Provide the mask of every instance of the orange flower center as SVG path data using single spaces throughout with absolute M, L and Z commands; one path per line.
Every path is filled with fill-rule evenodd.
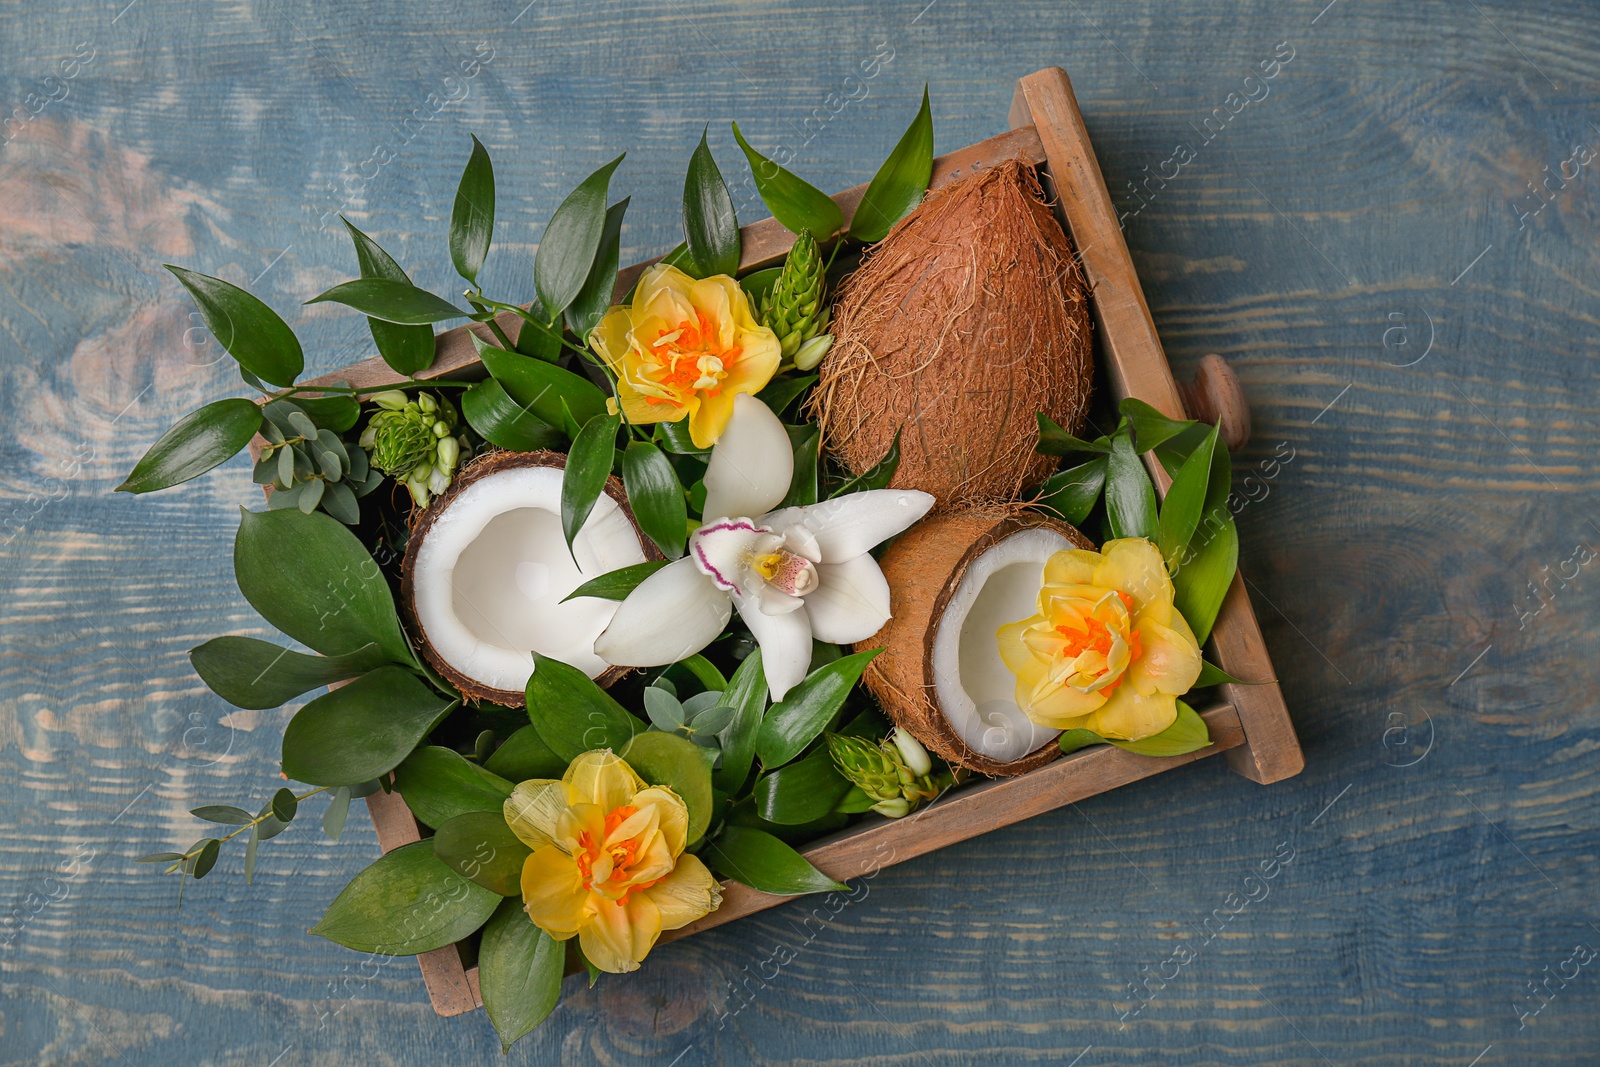
M 652 887 L 659 879 L 628 885 L 642 842 L 636 837 L 614 842 L 610 841 L 611 836 L 620 825 L 637 813 L 637 809 L 629 805 L 620 805 L 605 816 L 602 840 L 597 842 L 589 831 L 582 831 L 578 837 L 579 851 L 574 858 L 582 880 L 582 888 L 613 898 L 620 905 L 626 905 L 631 892 Z M 609 859 L 610 872 L 599 885 L 595 885 L 595 867 L 603 859 Z
M 1143 650 L 1138 632 L 1132 624 L 1136 604 L 1128 593 L 1116 589 L 1114 602 L 1108 595 L 1092 603 L 1073 597 L 1057 600 L 1040 636 L 1029 643 L 1053 662 L 1059 681 L 1084 691 L 1097 691 L 1109 697 L 1126 679 L 1127 668 L 1140 659 Z
M 694 393 L 701 392 L 710 397 L 719 395 L 722 381 L 742 354 L 741 346 L 735 344 L 724 347 L 717 326 L 704 311 L 697 310 L 694 322 L 685 319 L 673 329 L 663 328 L 646 353 L 646 370 L 654 381 L 672 393 L 670 397 L 648 395 L 644 398 L 652 405 L 668 404 L 681 408 Z

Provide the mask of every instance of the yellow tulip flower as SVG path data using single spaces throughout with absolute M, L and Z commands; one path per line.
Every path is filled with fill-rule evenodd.
M 1046 563 L 1036 616 L 1000 627 L 997 633 L 1000 656 L 1017 678 L 1016 703 L 1031 720 L 1043 726 L 1065 730 L 1083 728 L 1107 738 L 1138 740 L 1162 732 L 1177 719 L 1176 698 L 1191 689 L 1201 670 L 1200 650 L 1190 627 L 1173 605 L 1174 588 L 1159 549 L 1144 538 L 1126 538 L 1106 542 L 1101 551 L 1069 550 L 1055 553 Z
M 513 832 L 534 851 L 524 862 L 521 881 L 525 910 L 532 922 L 561 942 L 576 936 L 587 959 L 601 970 L 619 974 L 637 969 L 664 930 L 678 929 L 715 910 L 721 903 L 721 886 L 696 855 L 684 854 L 689 814 L 683 801 L 666 786 L 647 786 L 630 765 L 607 749 L 583 753 L 571 762 L 562 780 L 532 780 L 519 783 L 504 804 L 504 815 Z
M 756 393 L 768 383 L 780 365 L 781 345 L 774 332 L 756 321 L 746 295 L 733 278 L 723 274 L 697 281 L 674 266 L 659 264 L 648 269 L 640 279 L 631 306 L 613 306 L 587 338 L 590 346 L 605 362 L 617 380 L 617 399 L 610 401 L 613 415 L 619 402 L 627 421 L 637 424 L 689 420 L 690 435 L 697 448 L 708 448 L 720 437 L 732 414 L 735 395 Z

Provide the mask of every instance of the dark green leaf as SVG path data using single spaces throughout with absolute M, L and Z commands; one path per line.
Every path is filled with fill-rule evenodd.
M 225 281 L 167 264 L 168 268 L 192 295 L 208 330 L 244 370 L 273 385 L 291 386 L 304 367 L 303 350 L 292 330 L 270 307 L 243 289 Z
M 834 806 L 834 812 L 841 814 L 859 814 L 872 809 L 879 802 L 857 786 L 851 785 L 844 795 Z
M 258 432 L 262 422 L 261 409 L 249 399 L 235 398 L 213 402 L 187 415 L 171 428 L 151 447 L 116 491 L 142 493 L 159 490 L 188 481 L 218 466 L 240 452 Z
M 593 597 L 612 600 L 622 600 L 648 576 L 668 564 L 664 559 L 627 566 L 601 575 L 582 584 L 564 598 L 562 602 L 581 597 Z
M 314 656 L 295 652 L 273 643 L 248 637 L 226 636 L 213 639 L 190 651 L 190 659 L 197 673 L 211 690 L 236 707 L 258 710 L 275 708 L 305 692 L 373 670 L 389 660 L 375 644 L 368 644 L 344 656 Z
M 380 355 L 391 368 L 402 375 L 411 376 L 430 366 L 435 354 L 435 338 L 429 325 L 403 325 L 369 317 L 369 329 Z M 355 245 L 361 277 L 365 279 L 377 279 L 410 285 L 410 279 L 395 261 L 373 240 L 342 217 Z
M 1097 457 L 1076 467 L 1054 473 L 1041 485 L 1039 498 L 1034 502 L 1034 507 L 1057 515 L 1070 524 L 1081 525 L 1098 500 L 1106 479 L 1107 459 L 1104 455 Z
M 781 418 L 786 410 L 812 385 L 819 379 L 815 374 L 806 376 L 774 378 L 756 396 Z
M 520 882 L 523 865 L 532 850 L 517 837 L 507 823 L 500 804 L 491 810 L 465 812 L 440 824 L 433 838 L 434 854 L 450 868 L 478 884 L 502 896 L 520 896 Z
M 449 234 L 449 242 L 452 261 L 458 273 L 473 285 L 490 249 L 495 213 L 495 183 L 491 160 L 485 148 L 474 134 L 471 155 L 459 182 L 452 213 Z
M 580 424 L 607 413 L 606 395 L 588 379 L 546 361 L 480 343 L 477 353 L 491 375 L 500 382 L 510 396 L 546 423 L 556 427 L 562 424 L 561 402 L 565 400 L 572 414 Z
M 513 783 L 536 779 L 560 779 L 569 762 L 558 757 L 541 738 L 534 726 L 530 725 L 514 731 L 484 763 L 485 769 Z
M 818 463 L 820 443 L 820 429 L 817 423 L 807 423 L 799 426 L 785 425 L 794 453 L 794 467 L 788 492 L 779 508 L 816 504 L 818 497 Z
M 1194 449 L 1173 478 L 1160 509 L 1157 542 L 1164 558 L 1172 563 L 1178 560 L 1180 550 L 1188 548 L 1202 514 L 1218 433 L 1217 427 L 1212 426 L 1200 446 Z
M 228 825 L 242 826 L 250 824 L 254 818 L 247 810 L 230 805 L 204 805 L 190 810 L 190 814 L 205 821 Z
M 360 511 L 354 491 L 344 481 L 326 481 L 320 503 L 323 510 L 345 524 L 351 526 L 359 525 L 360 520 Z
M 610 475 L 615 458 L 615 439 L 621 424 L 620 416 L 599 415 L 588 419 L 573 441 L 564 472 L 561 494 L 561 511 L 564 536 L 569 549 L 588 518 Z
M 252 885 L 260 839 L 259 833 L 260 827 L 258 826 L 250 833 L 247 845 L 244 862 L 244 877 L 247 885 Z
M 526 699 L 529 718 L 540 737 L 557 756 L 568 762 L 584 751 L 606 748 L 619 752 L 626 748 L 636 729 L 642 729 L 642 723 L 631 715 L 579 669 L 534 652 L 535 669 L 527 684 Z
M 757 738 L 766 709 L 769 690 L 759 648 L 750 652 L 736 670 L 723 694 L 723 701 L 734 710 L 734 719 L 722 732 L 719 738 L 723 755 L 723 766 L 714 772 L 714 785 L 732 796 L 742 789 L 754 758 Z
M 803 759 L 765 774 L 755 783 L 754 798 L 757 812 L 763 818 L 773 823 L 794 825 L 809 822 L 827 815 L 851 787 L 850 783 L 838 773 L 829 750 L 824 747 Z
M 750 300 L 753 307 L 759 305 L 760 301 L 768 294 L 782 272 L 782 265 L 754 271 L 739 279 L 739 284 Z
M 202 878 L 212 870 L 219 856 L 221 842 L 216 839 L 207 839 L 193 862 L 192 875 L 197 880 Z
M 430 324 L 471 315 L 447 301 L 406 281 L 391 280 L 384 278 L 365 278 L 339 284 L 305 303 L 334 302 L 350 307 L 382 321 L 404 324 Z
M 701 654 L 695 654 L 681 661 L 682 666 L 688 670 L 710 691 L 720 692 L 728 687 L 728 681 L 721 671 Z
M 1041 412 L 1036 414 L 1039 428 L 1039 439 L 1035 449 L 1038 453 L 1053 455 L 1068 455 L 1080 453 L 1095 453 L 1106 454 L 1111 451 L 1111 445 L 1108 439 L 1103 437 L 1093 441 L 1088 441 L 1070 434 Z
M 353 397 L 341 395 L 331 395 L 323 397 L 311 397 L 297 396 L 293 401 L 281 400 L 267 404 L 268 409 L 282 405 L 290 405 L 300 410 L 309 417 L 313 425 L 320 430 L 327 430 L 339 435 L 354 427 L 359 418 L 360 405 Z
M 183 860 L 185 856 L 181 853 L 167 852 L 157 852 L 140 857 L 134 861 L 138 863 L 166 863 Z
M 783 765 L 793 759 L 822 732 L 841 707 L 867 665 L 883 649 L 870 649 L 833 661 L 813 672 L 768 713 L 759 731 L 756 748 L 764 766 L 769 769 Z
M 675 559 L 683 555 L 687 532 L 687 508 L 684 490 L 670 462 L 656 446 L 647 442 L 634 440 L 627 444 L 622 461 L 623 479 L 630 506 L 639 525 L 669 559 Z
M 527 316 L 519 318 L 520 323 L 515 346 L 516 352 L 555 363 L 560 357 L 562 350 L 562 331 L 553 326 L 554 317 L 547 315 L 535 297 L 528 310 Z M 539 325 L 530 322 L 529 317 L 538 321 Z
M 847 481 L 832 493 L 829 497 L 836 497 L 858 492 L 875 490 L 887 488 L 897 471 L 901 456 L 900 447 L 901 430 L 897 429 L 890 448 L 880 460 L 865 472 Z
M 762 831 L 784 842 L 800 846 L 816 841 L 819 837 L 841 828 L 851 821 L 849 815 L 838 811 L 831 812 L 822 818 L 803 824 L 789 825 L 773 823 L 763 819 L 755 812 L 753 798 L 731 806 L 728 812 L 727 824 Z
M 620 155 L 585 179 L 560 205 L 547 223 L 537 249 L 534 270 L 535 287 L 543 307 L 552 315 L 563 312 L 582 289 L 597 255 L 605 226 L 610 177 L 624 157 Z
M 624 215 L 631 198 L 625 198 L 607 209 L 600 242 L 584 284 L 565 312 L 567 325 L 578 338 L 583 339 L 597 326 L 611 304 L 615 292 L 620 256 L 620 231 Z
M 1225 683 L 1238 684 L 1253 684 L 1242 682 L 1220 668 L 1202 659 L 1202 665 L 1200 673 L 1192 688 L 1197 689 L 1220 685 Z
M 414 955 L 455 943 L 479 929 L 497 908 L 503 898 L 459 875 L 434 856 L 430 840 L 404 845 L 384 855 L 355 876 L 335 900 L 311 932 L 354 950 L 395 955 Z
M 284 788 L 279 788 L 269 803 L 274 817 L 280 821 L 287 823 L 292 821 L 297 813 L 298 807 L 298 801 L 291 790 Z
M 500 811 L 504 801 L 510 795 L 513 783 L 470 762 L 454 750 L 437 745 L 416 749 L 395 768 L 395 786 L 419 821 L 434 828 L 466 812 Z
M 308 703 L 294 716 L 283 733 L 282 768 L 288 778 L 316 785 L 354 785 L 379 776 L 398 766 L 443 719 L 455 703 L 436 694 L 412 673 L 397 666 L 384 666 Z
M 706 850 L 706 858 L 718 873 L 760 891 L 776 895 L 790 895 L 848 889 L 821 872 L 791 847 L 769 833 L 743 826 L 729 825 Z
M 1137 452 L 1144 453 L 1176 436 L 1194 425 L 1193 420 L 1176 420 L 1168 417 L 1144 401 L 1131 397 L 1123 399 L 1119 405 L 1119 412 L 1132 426 Z
M 740 258 L 740 232 L 733 201 L 707 142 L 707 130 L 703 130 L 701 141 L 692 154 L 686 174 L 683 195 L 683 219 L 687 246 L 703 276 L 737 274 Z
M 1175 591 L 1174 603 L 1189 624 L 1197 640 L 1202 644 L 1206 641 L 1237 570 L 1238 534 L 1233 517 L 1228 514 L 1220 527 L 1193 555 L 1181 564 L 1173 576 Z
M 1137 754 L 1162 757 L 1179 755 L 1207 747 L 1211 742 L 1206 724 L 1190 706 L 1179 699 L 1177 706 L 1178 716 L 1172 725 L 1160 733 L 1138 741 L 1111 741 L 1118 747 Z
M 898 143 L 872 180 L 852 219 L 849 236 L 867 243 L 874 243 L 886 236 L 891 227 L 920 203 L 928 187 L 932 172 L 934 139 L 928 93 L 926 86 L 920 109 Z
M 479 980 L 483 1003 L 505 1052 L 518 1040 L 543 1022 L 559 1003 L 567 946 L 531 923 L 518 900 L 505 900 L 484 928 L 478 955 Z
M 1142 537 L 1154 540 L 1157 535 L 1158 521 L 1155 494 L 1149 475 L 1135 452 L 1127 435 L 1119 433 L 1113 439 L 1113 445 L 1108 461 L 1105 495 L 1108 517 L 1114 538 Z
M 700 270 L 699 266 L 691 254 L 685 242 L 681 242 L 659 260 L 660 264 L 676 267 L 693 278 L 700 278 L 704 277 Z M 629 299 L 631 299 L 633 290 L 629 291 Z
M 412 662 L 412 655 L 401 629 L 390 589 L 372 556 L 343 524 L 324 514 L 305 515 L 292 511 L 243 512 L 235 544 L 234 563 L 239 588 L 251 605 L 280 631 L 325 655 L 345 655 L 374 642 L 394 662 Z
M 338 787 L 332 794 L 331 801 L 322 818 L 322 825 L 325 835 L 331 840 L 336 841 L 340 839 L 347 817 L 352 797 L 350 787 Z
M 669 786 L 684 802 L 688 811 L 687 841 L 691 847 L 702 837 L 709 823 L 712 804 L 712 789 L 709 767 L 698 746 L 677 735 L 651 731 L 636 734 L 622 756 L 647 784 Z
M 469 426 L 483 438 L 496 446 L 513 451 L 535 451 L 559 447 L 565 440 L 565 434 L 514 400 L 499 381 L 490 377 L 467 388 L 461 398 L 461 410 Z
M 703 449 L 694 445 L 689 428 L 689 420 L 685 418 L 672 422 L 660 422 L 655 424 L 654 435 L 667 452 L 677 455 L 703 457 L 709 454 L 710 448 Z
M 837 204 L 824 193 L 753 149 L 744 138 L 737 124 L 733 122 L 732 127 L 736 139 L 748 160 L 759 195 L 778 222 L 791 232 L 797 234 L 807 230 L 820 242 L 834 235 L 843 226 L 843 215 Z

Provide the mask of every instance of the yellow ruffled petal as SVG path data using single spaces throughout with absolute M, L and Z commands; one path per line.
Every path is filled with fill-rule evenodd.
M 654 310 L 653 305 L 660 304 L 663 295 L 671 302 L 668 306 L 681 308 L 690 305 L 690 295 L 697 281 L 680 269 L 669 264 L 657 263 L 646 270 L 641 276 L 636 289 L 633 307 L 637 313 L 646 309 Z
M 620 372 L 631 344 L 630 337 L 632 322 L 630 310 L 623 306 L 614 306 L 608 310 L 587 338 L 588 344 L 604 361 L 614 374 Z M 525 329 L 533 328 L 525 325 Z
M 722 886 L 697 856 L 691 854 L 680 857 L 676 870 L 645 892 L 658 908 L 662 930 L 678 929 L 710 913 L 720 906 L 722 895 Z
M 734 392 L 722 391 L 714 396 L 703 394 L 689 417 L 690 435 L 696 448 L 710 448 L 721 436 L 732 416 Z
M 580 944 L 587 959 L 601 970 L 610 973 L 624 973 L 636 970 L 655 943 L 661 931 L 661 917 L 656 904 L 645 893 L 634 893 L 624 905 L 602 898 L 597 900 L 593 919 L 578 932 Z
M 1170 617 L 1173 589 L 1164 561 L 1157 546 L 1143 538 L 1124 538 L 1107 542 L 1100 552 L 1104 558 L 1094 577 L 1093 584 L 1102 589 L 1112 589 L 1127 593 L 1134 599 L 1136 612 L 1149 612 L 1154 620 L 1165 625 Z
M 573 857 L 553 844 L 535 850 L 525 861 L 520 879 L 525 911 L 533 922 L 554 937 L 564 940 L 579 932 L 589 921 L 590 893 L 583 885 L 581 874 Z
M 1176 625 L 1172 627 L 1164 626 L 1143 616 L 1136 625 L 1142 651 L 1141 657 L 1133 663 L 1129 675 L 1132 683 L 1142 696 L 1159 692 L 1177 696 L 1187 693 L 1199 676 L 1202 663 L 1200 650 L 1181 613 L 1174 612 L 1172 618 Z
M 997 639 L 1000 655 L 1007 668 L 1015 674 L 1020 674 L 1038 661 L 1026 640 L 1027 634 L 1035 625 L 1044 620 L 1036 616 L 1001 626 L 997 631 Z
M 1102 707 L 1106 701 L 1104 694 L 1097 692 L 1084 692 L 1065 685 L 1034 686 L 1024 693 L 1019 679 L 1017 697 L 1019 705 L 1030 720 L 1042 726 L 1054 729 L 1070 729 L 1082 725 L 1079 721 Z
M 1081 549 L 1057 551 L 1047 560 L 1043 574 L 1042 585 L 1087 585 L 1091 583 L 1097 570 L 1103 561 L 1100 553 Z
M 567 807 L 566 793 L 562 782 L 555 780 L 528 780 L 516 785 L 503 805 L 503 813 L 507 823 L 519 839 L 530 848 L 535 850 L 554 843 L 558 819 Z
M 646 784 L 621 757 L 606 749 L 582 753 L 572 761 L 562 780 L 570 787 L 570 795 L 579 801 L 593 803 L 605 813 L 629 802 L 635 793 L 644 788 Z
M 658 831 L 663 837 L 673 858 L 681 855 L 687 843 L 688 812 L 685 802 L 671 789 L 665 786 L 651 786 L 636 793 L 630 804 L 643 811 L 648 807 L 654 807 L 658 820 Z
M 1125 740 L 1139 740 L 1161 732 L 1173 724 L 1177 717 L 1176 698 L 1172 695 L 1158 692 L 1150 695 L 1142 695 L 1131 685 L 1125 684 L 1118 687 L 1101 708 L 1086 720 L 1085 727 L 1104 737 Z

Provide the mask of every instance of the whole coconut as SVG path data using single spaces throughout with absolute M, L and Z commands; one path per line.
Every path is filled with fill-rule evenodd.
M 1092 376 L 1091 330 L 1083 272 L 1066 235 L 1047 204 L 1032 166 L 1014 159 L 934 192 L 893 229 L 840 288 L 835 309 L 835 343 L 822 365 L 813 407 L 828 446 L 851 471 L 860 475 L 885 456 L 899 430 L 901 458 L 891 486 L 933 493 L 940 507 L 1010 501 L 1049 474 L 1057 460 L 1035 453 L 1038 411 L 1076 434 L 1087 412 Z

